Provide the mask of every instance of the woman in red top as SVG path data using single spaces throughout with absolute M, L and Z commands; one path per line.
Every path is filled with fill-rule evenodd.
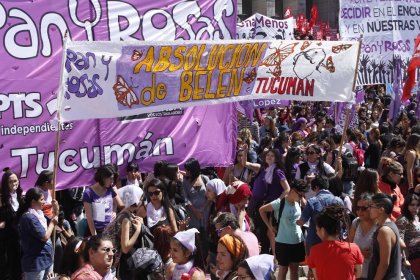
M 347 209 L 339 205 L 332 205 L 325 208 L 323 212 L 319 214 L 316 220 L 316 225 L 317 235 L 321 238 L 322 242 L 312 247 L 307 261 L 309 266 L 312 270 L 317 280 L 325 280 L 335 279 L 346 280 L 352 280 L 360 277 L 362 272 L 363 256 L 359 248 L 356 244 L 343 241 L 340 236 L 344 229 L 348 232 L 350 220 L 347 214 Z
M 402 194 L 398 185 L 403 177 L 403 166 L 398 162 L 393 160 L 384 164 L 382 168 L 382 175 L 379 182 L 379 190 L 383 193 L 387 194 L 391 196 L 395 196 L 396 200 L 395 199 L 394 205 L 390 219 L 394 222 L 400 216 L 401 212 L 401 208 L 404 202 L 404 197 Z

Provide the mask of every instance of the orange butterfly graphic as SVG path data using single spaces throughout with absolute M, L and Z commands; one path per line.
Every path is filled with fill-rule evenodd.
M 144 51 L 145 50 L 141 50 L 139 53 L 139 51 L 135 49 L 134 48 L 133 53 L 131 57 L 132 61 L 136 61 L 140 59 L 141 59 L 142 55 L 143 57 Z
M 342 45 L 333 46 L 332 48 L 332 52 L 337 54 L 338 53 L 339 53 L 348 49 L 352 47 L 352 45 L 350 44 L 340 44 Z
M 257 75 L 257 73 L 256 68 L 253 68 L 250 72 L 246 73 L 246 76 L 244 77 L 244 81 L 249 84 L 253 82 L 255 79 Z
M 294 48 L 300 43 L 292 43 L 280 48 L 271 48 L 270 46 L 270 49 L 275 49 L 274 53 L 271 54 L 264 59 L 260 64 L 260 66 L 265 66 L 269 67 L 271 66 L 275 66 L 274 70 L 272 71 L 270 70 L 266 73 L 270 73 L 275 77 L 280 77 L 281 75 L 281 63 L 290 55 L 294 52 Z
M 139 104 L 139 100 L 136 94 L 132 91 L 133 85 L 129 86 L 122 76 L 121 75 L 117 75 L 117 80 L 113 87 L 116 98 L 117 101 L 121 104 L 130 108 L 135 104 Z
M 329 56 L 326 61 L 326 65 L 325 67 L 330 73 L 334 73 L 335 72 L 335 68 L 332 58 L 332 56 Z
M 310 42 L 306 40 L 307 41 L 304 41 L 301 47 L 302 52 L 304 50 L 312 44 Z

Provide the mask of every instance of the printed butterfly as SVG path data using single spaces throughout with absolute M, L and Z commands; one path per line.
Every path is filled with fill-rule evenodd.
M 306 40 L 307 41 L 304 41 L 301 47 L 302 52 L 304 50 L 312 44 L 310 42 Z
M 290 55 L 294 52 L 294 47 L 300 43 L 292 43 L 280 48 L 271 48 L 270 46 L 270 49 L 275 49 L 274 53 L 271 54 L 260 63 L 260 66 L 265 66 L 269 67 L 271 66 L 275 66 L 274 70 L 272 71 L 270 70 L 266 73 L 270 73 L 275 77 L 280 77 L 281 75 L 281 63 Z
M 338 53 L 339 53 L 348 49 L 352 47 L 352 45 L 350 44 L 340 44 L 342 45 L 333 46 L 332 48 L 332 52 L 337 54 Z
M 141 50 L 139 53 L 139 51 L 135 49 L 134 48 L 133 53 L 131 57 L 132 61 L 136 61 L 140 59 L 144 53 L 144 50 Z
M 250 72 L 246 73 L 246 76 L 244 77 L 244 81 L 249 84 L 253 82 L 255 79 L 257 75 L 257 73 L 256 68 L 253 68 Z
M 332 56 L 329 56 L 327 60 L 326 59 L 326 64 L 325 68 L 331 73 L 334 73 L 335 72 L 335 68 L 334 64 L 332 60 Z
M 116 98 L 117 101 L 121 104 L 130 108 L 135 104 L 139 104 L 139 100 L 136 94 L 132 91 L 133 86 L 129 86 L 122 76 L 118 75 L 117 80 L 113 87 Z

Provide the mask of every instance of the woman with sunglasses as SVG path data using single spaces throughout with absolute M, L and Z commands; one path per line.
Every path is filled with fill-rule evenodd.
M 299 180 L 304 179 L 309 183 L 317 175 L 327 176 L 328 177 L 335 174 L 335 169 L 325 162 L 322 157 L 322 150 L 318 145 L 312 144 L 306 148 L 306 160 L 298 166 L 296 173 L 295 179 Z M 309 198 L 315 194 L 309 190 L 307 195 L 311 196 Z
M 401 207 L 404 202 L 404 198 L 402 194 L 398 185 L 403 177 L 403 166 L 397 161 L 392 160 L 384 164 L 382 168 L 382 175 L 379 181 L 379 185 L 378 186 L 380 191 L 391 196 L 395 196 L 394 206 L 392 211 L 391 220 L 394 221 L 400 216 L 401 212 Z
M 236 278 L 237 274 L 236 270 L 240 262 L 248 257 L 248 251 L 246 246 L 244 242 L 238 237 L 233 235 L 227 234 L 220 238 L 218 243 L 216 260 L 218 269 L 216 272 L 218 279 L 223 280 L 232 280 Z
M 95 179 L 96 183 L 90 187 L 85 189 L 83 196 L 83 202 L 86 218 L 88 225 L 89 231 L 86 232 L 87 236 L 93 236 L 101 233 L 116 215 L 117 210 L 117 206 L 123 206 L 123 203 L 117 193 L 113 190 L 114 180 L 114 169 L 109 165 L 102 166 L 97 169 L 95 175 Z
M 146 218 L 146 224 L 152 232 L 157 228 L 161 226 L 169 226 L 174 235 L 178 230 L 175 213 L 172 206 L 166 193 L 166 187 L 164 182 L 158 179 L 153 179 L 147 184 L 146 191 L 146 195 L 148 202 L 146 208 L 142 207 L 139 211 L 139 215 L 144 218 Z
M 305 260 L 304 236 L 300 226 L 295 223 L 301 217 L 301 211 L 300 202 L 305 195 L 308 189 L 306 182 L 302 180 L 296 181 L 291 184 L 291 190 L 284 199 L 277 199 L 268 204 L 262 206 L 259 210 L 261 218 L 268 228 L 272 235 L 276 236 L 275 241 L 275 253 L 277 261 L 279 265 L 278 279 L 285 280 L 289 267 L 290 269 L 290 280 L 298 280 L 298 271 L 299 263 Z M 267 217 L 267 213 L 273 212 L 276 219 L 280 216 L 280 221 L 278 221 L 278 228 L 273 228 L 272 224 Z
M 93 236 L 88 240 L 85 248 L 83 254 L 85 264 L 79 269 L 72 274 L 71 279 L 74 280 L 100 280 L 107 279 L 109 280 L 114 279 L 111 275 L 111 269 L 113 262 L 113 258 L 116 250 L 113 246 L 112 241 L 107 237 L 97 236 Z
M 371 205 L 372 194 L 368 193 L 362 193 L 359 197 L 356 203 L 355 210 L 357 217 L 352 223 L 349 234 L 349 242 L 353 242 L 358 245 L 364 257 L 364 260 L 362 268 L 362 273 L 359 279 L 367 279 L 368 270 L 372 254 L 373 235 L 377 228 L 374 220 L 370 217 L 369 208 L 370 203 Z
M 419 217 L 420 201 L 420 197 L 415 194 L 410 194 L 405 197 L 404 203 L 402 207 L 402 213 L 396 223 L 400 233 L 400 237 L 404 242 L 407 247 L 404 250 L 404 254 L 408 263 L 403 262 L 402 269 L 406 279 L 410 279 L 408 275 L 412 272 L 415 276 L 420 277 L 420 224 Z M 410 268 L 409 264 L 411 265 L 411 270 Z
M 368 271 L 368 279 L 378 280 L 387 279 L 400 279 L 401 275 L 401 253 L 398 228 L 390 218 L 393 211 L 396 196 L 390 196 L 384 193 L 380 193 L 373 196 L 369 208 L 371 219 L 376 220 L 378 227 L 373 236 L 372 256 Z

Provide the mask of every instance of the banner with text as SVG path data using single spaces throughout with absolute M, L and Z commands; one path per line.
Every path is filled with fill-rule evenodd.
M 239 41 L 216 42 L 187 42 L 181 45 L 175 42 L 146 42 L 142 43 L 118 42 L 69 42 L 63 73 L 63 87 L 59 104 L 62 120 L 66 121 L 80 119 L 120 117 L 161 110 L 169 110 L 183 107 L 267 98 L 274 99 L 309 101 L 350 101 L 354 99 L 352 92 L 359 42 L 277 41 Z
M 290 18 L 282 20 L 273 19 L 257 13 L 237 24 L 236 33 L 237 33 L 236 38 L 239 39 L 265 39 L 288 40 L 294 40 L 294 19 Z
M 393 83 L 396 80 L 405 80 L 407 77 L 406 70 L 410 59 L 414 50 L 414 40 L 420 31 L 420 0 L 409 1 L 377 0 L 362 1 L 354 0 L 340 0 L 340 11 L 339 22 L 341 38 L 345 40 L 357 40 L 363 34 L 363 41 L 361 45 L 361 51 L 357 82 L 358 85 Z
M 1 0 L 0 5 L 0 157 L 2 161 L 0 168 L 9 167 L 20 175 L 22 186 L 26 189 L 33 186 L 39 173 L 46 168 L 52 170 L 55 142 L 55 125 L 50 121 L 55 118 L 62 58 L 63 37 L 67 30 L 68 38 L 74 41 L 107 41 L 172 40 L 182 44 L 182 40 L 214 40 L 234 38 L 236 33 L 236 0 L 201 0 L 193 1 L 171 0 L 158 1 L 146 0 L 98 0 L 82 1 L 78 0 L 58 1 L 43 0 L 29 1 Z M 195 157 L 205 166 L 231 164 L 235 140 L 229 136 L 236 127 L 234 120 L 237 113 L 228 105 L 211 108 L 205 106 L 184 110 L 180 109 L 142 114 L 122 120 L 111 119 L 66 122 L 61 125 L 62 133 L 59 156 L 59 169 L 57 180 L 59 189 L 93 183 L 94 168 L 105 163 L 117 163 L 123 174 L 128 160 L 133 159 L 138 162 L 141 170 L 152 170 L 155 161 L 163 159 L 180 165 L 189 157 Z M 91 95 L 100 90 L 90 88 L 87 80 L 80 78 L 78 93 Z M 108 55 L 95 60 L 96 67 L 106 65 L 112 61 Z M 93 57 L 89 57 L 88 62 L 94 67 Z M 224 116 L 227 120 L 221 121 L 219 116 Z M 211 151 L 204 155 L 202 151 Z M 73 91 L 77 84 L 72 84 Z M 206 134 L 206 130 L 213 134 Z

